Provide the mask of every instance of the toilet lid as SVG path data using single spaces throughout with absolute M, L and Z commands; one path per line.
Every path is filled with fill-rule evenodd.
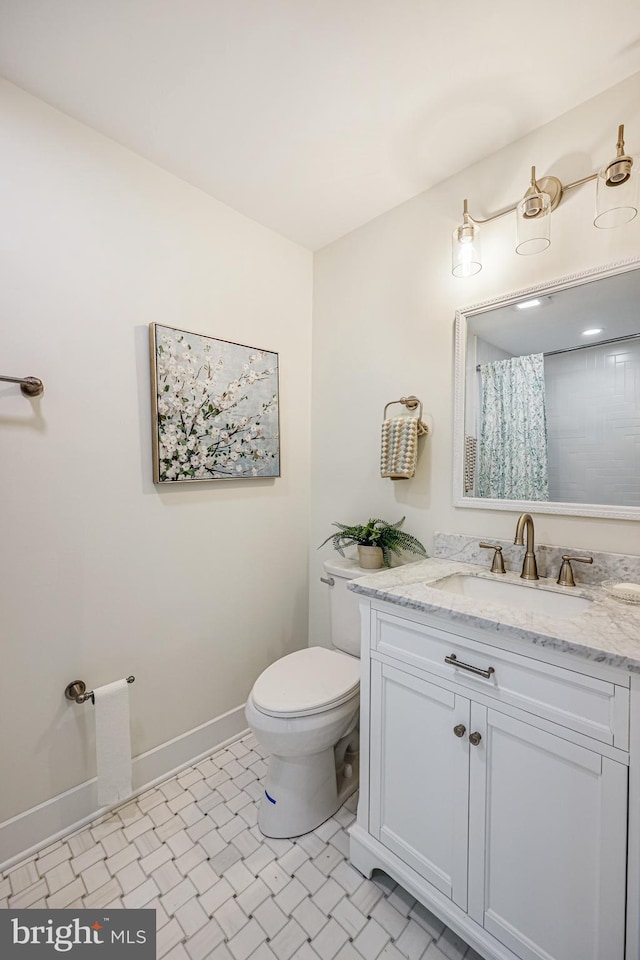
M 347 700 L 358 690 L 360 674 L 360 660 L 342 653 L 321 647 L 310 647 L 285 656 L 268 667 L 257 680 L 252 691 L 253 702 L 258 709 L 271 715 L 298 715 L 316 712 Z

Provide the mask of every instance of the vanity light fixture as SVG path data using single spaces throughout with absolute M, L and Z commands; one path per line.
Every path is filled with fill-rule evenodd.
M 551 197 L 536 180 L 535 166 L 532 166 L 530 185 L 523 198 L 517 205 L 517 231 L 516 254 L 527 255 L 539 253 L 546 249 L 550 244 L 550 215 L 552 208 L 552 202 Z
M 601 168 L 597 175 L 596 196 L 596 215 L 594 221 L 596 227 L 605 229 L 617 227 L 634 219 L 637 214 L 638 201 L 637 196 L 638 174 L 633 175 L 633 158 L 624 153 L 624 126 L 620 125 L 618 129 L 617 153 L 615 158 Z
M 477 222 L 473 221 L 468 213 L 466 198 L 463 205 L 463 223 L 453 231 L 453 262 L 452 271 L 454 276 L 465 278 L 478 273 L 482 267 L 480 248 L 479 228 Z
M 548 176 L 537 180 L 535 167 L 531 167 L 531 177 L 529 187 L 520 201 L 483 219 L 471 217 L 468 211 L 468 201 L 464 199 L 462 224 L 453 231 L 452 270 L 454 277 L 470 277 L 482 269 L 479 241 L 479 224 L 487 223 L 513 211 L 517 212 L 516 227 L 516 253 L 523 255 L 538 254 L 550 246 L 550 215 L 557 207 L 566 191 L 596 179 L 596 208 L 594 226 L 605 229 L 619 226 L 632 220 L 638 213 L 638 173 L 632 157 L 624 153 L 624 125 L 619 125 L 616 156 L 595 173 L 564 185 L 556 176 Z
M 582 331 L 582 336 L 594 336 L 603 332 L 603 328 L 591 328 Z

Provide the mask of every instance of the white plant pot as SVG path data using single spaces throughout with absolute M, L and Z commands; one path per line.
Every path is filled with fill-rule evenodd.
M 382 548 L 375 546 L 368 546 L 358 545 L 359 566 L 365 569 L 378 569 L 383 567 L 383 559 Z

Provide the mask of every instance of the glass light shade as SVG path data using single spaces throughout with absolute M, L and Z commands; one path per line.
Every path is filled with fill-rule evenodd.
M 606 229 L 618 227 L 634 219 L 638 211 L 638 170 L 631 157 L 623 156 L 605 165 L 598 173 L 596 184 L 596 211 L 594 224 L 597 228 Z
M 452 272 L 455 277 L 466 278 L 478 273 L 482 268 L 479 229 L 476 224 L 466 221 L 453 231 L 452 244 Z
M 548 248 L 550 244 L 550 225 L 551 201 L 548 194 L 530 190 L 517 205 L 517 226 L 516 253 L 523 255 L 537 254 Z

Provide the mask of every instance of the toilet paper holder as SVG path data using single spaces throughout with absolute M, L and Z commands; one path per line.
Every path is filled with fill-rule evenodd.
M 95 698 L 93 690 L 87 692 L 85 681 L 79 680 L 68 684 L 64 691 L 66 699 L 77 703 L 82 704 L 89 700 L 95 705 Z M 126 678 L 127 683 L 132 684 L 136 678 L 132 675 Z

